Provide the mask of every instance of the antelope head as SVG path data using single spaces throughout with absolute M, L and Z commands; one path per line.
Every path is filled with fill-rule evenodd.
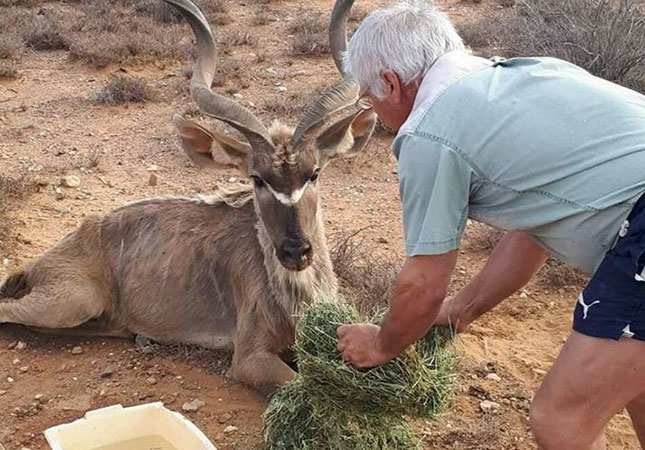
M 203 114 L 218 119 L 240 132 L 245 137 L 244 141 L 210 131 L 177 115 L 174 122 L 180 136 L 183 149 L 192 160 L 201 167 L 234 168 L 251 179 L 254 189 L 254 202 L 261 224 L 267 232 L 280 263 L 290 271 L 302 271 L 312 263 L 314 250 L 312 239 L 318 228 L 318 178 L 320 173 L 333 158 L 355 154 L 365 146 L 374 129 L 376 118 L 370 106 L 358 101 L 359 88 L 355 80 L 345 77 L 305 108 L 300 121 L 294 129 L 276 122 L 267 129 L 248 109 L 228 98 L 213 92 L 210 88 L 217 61 L 215 44 L 209 24 L 200 10 L 188 0 L 164 0 L 178 9 L 189 23 L 196 37 L 198 55 L 191 82 L 191 93 Z M 351 2 L 341 2 L 341 8 L 335 8 L 330 29 L 333 35 L 331 41 L 334 58 L 339 66 L 341 52 L 346 48 L 345 26 Z M 339 115 L 340 119 L 332 122 L 331 117 Z

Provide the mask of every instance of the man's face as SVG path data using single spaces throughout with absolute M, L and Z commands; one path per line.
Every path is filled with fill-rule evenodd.
M 380 76 L 386 87 L 385 91 L 386 93 L 385 98 L 379 99 L 368 90 L 364 94 L 370 101 L 375 111 L 379 118 L 383 123 L 394 131 L 398 131 L 403 124 L 407 119 L 412 109 L 418 90 L 418 83 L 412 83 L 403 86 L 398 76 L 392 72 L 385 72 Z

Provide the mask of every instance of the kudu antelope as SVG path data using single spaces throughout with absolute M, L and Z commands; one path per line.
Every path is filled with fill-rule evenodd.
M 221 192 L 212 197 L 149 199 L 126 205 L 104 216 L 89 218 L 42 256 L 6 278 L 0 286 L 0 323 L 19 323 L 47 332 L 124 337 L 143 336 L 157 341 L 192 343 L 212 349 L 233 349 L 232 377 L 267 393 L 292 379 L 295 373 L 279 356 L 293 341 L 295 315 L 301 305 L 335 293 L 337 286 L 324 236 L 322 216 L 318 200 L 318 175 L 332 158 L 354 154 L 365 146 L 377 120 L 371 109 L 358 106 L 358 85 L 347 76 L 305 109 L 299 124 L 294 129 L 275 121 L 268 129 L 247 109 L 209 89 L 216 66 L 216 50 L 210 27 L 201 11 L 188 0 L 165 0 L 181 12 L 195 33 L 198 55 L 191 83 L 192 95 L 203 114 L 224 122 L 244 135 L 246 142 L 208 130 L 181 117 L 173 117 L 184 150 L 198 166 L 236 169 L 253 181 L 248 187 L 232 192 Z M 335 40 L 334 55 L 337 60 L 345 45 L 343 29 L 349 7 L 341 14 L 335 14 L 331 28 L 343 38 Z M 345 117 L 329 125 L 331 115 L 344 111 Z

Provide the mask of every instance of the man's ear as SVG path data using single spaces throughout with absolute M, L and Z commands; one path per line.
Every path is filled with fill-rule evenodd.
M 329 127 L 316 138 L 316 145 L 320 155 L 321 165 L 325 164 L 332 159 L 342 156 L 352 156 L 364 148 L 372 134 L 377 120 L 377 116 L 370 108 L 341 119 Z
M 182 147 L 191 160 L 200 167 L 217 169 L 234 168 L 248 176 L 248 156 L 250 149 L 249 145 L 231 137 L 218 133 L 212 133 L 199 125 L 180 116 L 175 114 L 173 121 L 180 137 Z

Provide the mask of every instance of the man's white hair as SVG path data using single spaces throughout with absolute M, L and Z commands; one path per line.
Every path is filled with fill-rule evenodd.
M 424 0 L 405 0 L 373 12 L 364 20 L 351 39 L 345 57 L 345 70 L 357 79 L 362 89 L 369 89 L 370 93 L 380 99 L 386 97 L 385 86 L 380 77 L 383 71 L 392 71 L 398 75 L 402 83 L 406 85 L 422 77 L 438 58 L 448 52 L 464 48 L 464 44 L 447 15 L 432 4 Z

